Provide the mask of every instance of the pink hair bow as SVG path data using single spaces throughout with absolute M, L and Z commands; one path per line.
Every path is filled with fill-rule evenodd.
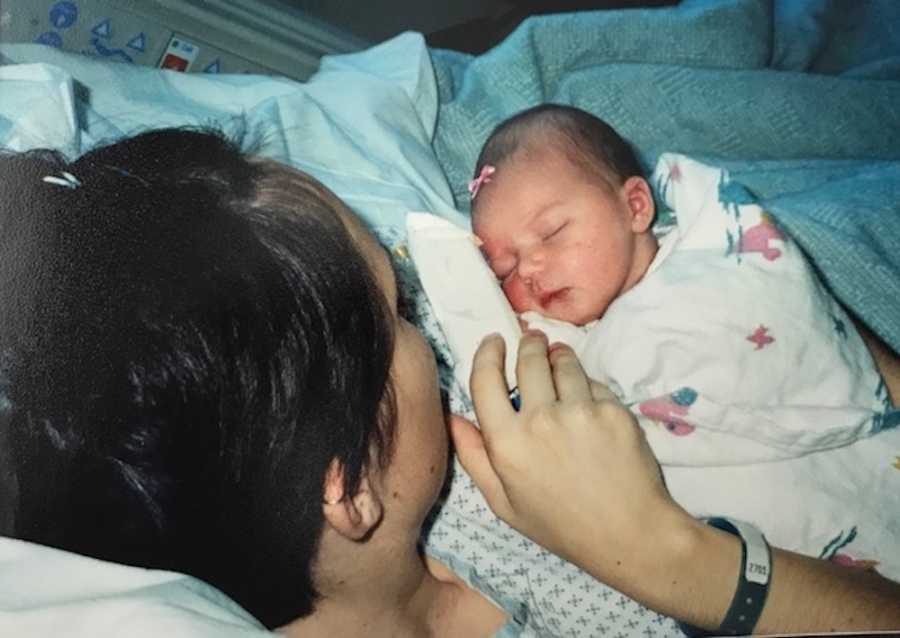
M 490 177 L 496 172 L 496 168 L 491 165 L 484 165 L 482 168 L 478 177 L 472 180 L 468 184 L 468 190 L 470 193 L 470 197 L 474 200 L 478 193 L 482 185 L 491 181 Z

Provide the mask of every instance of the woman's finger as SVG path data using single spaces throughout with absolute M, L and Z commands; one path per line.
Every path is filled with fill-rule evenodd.
M 516 369 L 518 385 L 522 401 L 522 410 L 554 403 L 557 397 L 547 351 L 548 347 L 547 337 L 541 331 L 529 331 L 524 333 L 519 343 L 517 364 Z
M 481 430 L 489 446 L 491 437 L 500 433 L 505 428 L 512 427 L 516 413 L 509 400 L 509 393 L 505 377 L 505 361 L 506 349 L 504 339 L 499 335 L 490 335 L 481 342 L 474 356 L 470 382 L 473 403 Z
M 591 395 L 595 402 L 610 401 L 618 401 L 618 397 L 604 384 L 590 378 L 589 382 Z
M 457 415 L 450 415 L 450 430 L 457 456 L 460 462 L 478 489 L 483 493 L 488 504 L 497 515 L 503 517 L 508 516 L 510 511 L 509 501 L 503 485 L 492 464 L 484 443 L 484 439 L 478 429 L 466 419 Z
M 550 356 L 553 377 L 557 395 L 560 401 L 591 401 L 593 397 L 590 386 L 590 382 L 574 352 L 570 347 L 560 344 L 555 344 L 551 347 Z

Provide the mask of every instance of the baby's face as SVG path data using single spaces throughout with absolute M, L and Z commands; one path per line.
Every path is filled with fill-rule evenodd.
M 612 301 L 639 281 L 655 255 L 656 241 L 648 231 L 653 215 L 653 203 L 648 184 L 641 178 L 630 178 L 623 187 L 615 190 L 605 183 L 588 175 L 563 154 L 553 149 L 536 154 L 514 157 L 499 166 L 489 182 L 482 185 L 473 204 L 473 231 L 483 242 L 482 250 L 515 311 L 519 313 L 534 310 L 546 316 L 580 325 L 601 317 Z

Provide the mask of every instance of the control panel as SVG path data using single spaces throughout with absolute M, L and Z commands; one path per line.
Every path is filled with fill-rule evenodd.
M 294 13 L 281 15 L 264 2 L 228 2 L 222 0 L 199 3 L 188 0 L 0 0 L 0 42 L 32 42 L 122 63 L 152 66 L 186 72 L 215 73 L 249 73 L 281 75 L 303 80 L 313 73 L 321 54 L 360 48 L 361 43 L 342 40 L 333 27 L 324 28 Z M 325 44 L 319 33 L 326 33 L 330 39 Z M 306 39 L 295 43 L 291 42 L 291 37 Z M 316 29 L 314 39 L 305 34 Z

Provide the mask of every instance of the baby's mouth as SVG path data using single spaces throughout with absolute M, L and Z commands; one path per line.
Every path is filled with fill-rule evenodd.
M 542 294 L 538 299 L 540 306 L 544 308 L 548 307 L 549 305 L 562 299 L 567 295 L 570 289 L 568 288 L 561 288 L 549 293 Z

